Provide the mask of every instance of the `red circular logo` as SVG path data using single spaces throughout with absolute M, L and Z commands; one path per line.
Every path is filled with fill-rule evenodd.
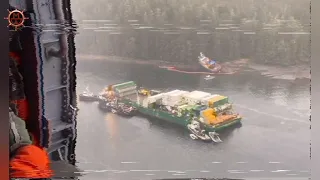
M 16 9 L 12 11 L 7 10 L 9 11 L 9 12 L 8 16 L 4 19 L 7 19 L 9 24 L 8 27 L 10 26 L 14 28 L 15 30 L 19 30 L 17 29 L 24 26 L 25 19 L 29 19 L 25 17 L 23 11 L 20 11 Z

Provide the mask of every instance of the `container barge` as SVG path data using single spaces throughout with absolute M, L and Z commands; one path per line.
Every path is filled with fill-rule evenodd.
M 176 89 L 171 91 L 165 92 L 151 90 L 144 88 L 139 88 L 135 82 L 130 81 L 124 83 L 112 85 L 102 91 L 102 95 L 108 99 L 116 98 L 118 103 L 123 103 L 129 106 L 136 108 L 139 113 L 165 121 L 176 124 L 190 130 L 190 136 L 192 139 L 211 140 L 215 142 L 219 142 L 221 141 L 218 135 L 219 132 L 230 127 L 241 123 L 242 117 L 233 111 L 232 105 L 229 101 L 228 97 L 216 94 L 212 94 L 201 91 L 194 91 L 190 92 Z

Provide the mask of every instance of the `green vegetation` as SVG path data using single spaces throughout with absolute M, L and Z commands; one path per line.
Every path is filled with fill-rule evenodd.
M 92 1 L 82 0 L 73 1 L 73 12 L 78 23 L 90 24 L 81 20 L 113 20 L 109 22 L 100 22 L 99 26 L 112 27 L 108 30 L 118 31 L 123 34 L 117 35 L 106 32 L 95 32 L 81 29 L 77 42 L 82 53 L 88 53 L 128 57 L 140 59 L 166 60 L 194 63 L 201 50 L 208 56 L 213 57 L 220 61 L 228 61 L 243 58 L 251 59 L 256 62 L 273 65 L 293 65 L 310 63 L 310 35 L 295 32 L 310 32 L 310 1 L 296 0 L 179 0 L 96 0 Z M 151 29 L 134 30 L 134 27 L 147 26 Z M 199 34 L 199 32 L 209 32 L 209 34 Z M 297 34 L 287 34 L 293 31 Z M 255 34 L 248 34 L 248 32 L 255 32 Z M 226 31 L 223 27 L 229 27 Z M 105 48 L 96 48 L 100 46 Z

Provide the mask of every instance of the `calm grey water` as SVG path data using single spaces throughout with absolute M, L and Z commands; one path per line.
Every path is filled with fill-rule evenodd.
M 244 116 L 242 127 L 236 128 L 229 132 L 224 133 L 221 137 L 224 142 L 219 144 L 207 143 L 192 140 L 185 131 L 166 123 L 153 122 L 153 120 L 139 117 L 123 118 L 113 114 L 109 114 L 99 111 L 96 103 L 79 102 L 78 128 L 78 138 L 76 153 L 79 167 L 89 173 L 80 179 L 84 180 L 105 179 L 143 179 L 166 178 L 203 177 L 286 177 L 290 179 L 309 176 L 309 144 L 310 140 L 309 123 L 309 80 L 298 80 L 294 81 L 271 79 L 262 76 L 257 72 L 244 71 L 233 75 L 218 76 L 214 79 L 209 81 L 204 80 L 204 75 L 184 74 L 166 71 L 155 66 L 101 61 L 92 61 L 79 60 L 77 66 L 77 78 L 78 93 L 80 93 L 88 86 L 91 91 L 98 93 L 105 85 L 132 80 L 146 87 L 161 89 L 176 88 L 188 90 L 201 90 L 213 93 L 219 93 L 230 97 L 237 111 Z

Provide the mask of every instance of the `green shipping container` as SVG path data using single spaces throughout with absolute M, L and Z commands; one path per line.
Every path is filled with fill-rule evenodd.
M 229 103 L 228 98 L 229 97 L 226 97 L 222 99 L 217 101 L 217 102 L 214 103 L 214 107 L 218 107 L 223 105 Z

